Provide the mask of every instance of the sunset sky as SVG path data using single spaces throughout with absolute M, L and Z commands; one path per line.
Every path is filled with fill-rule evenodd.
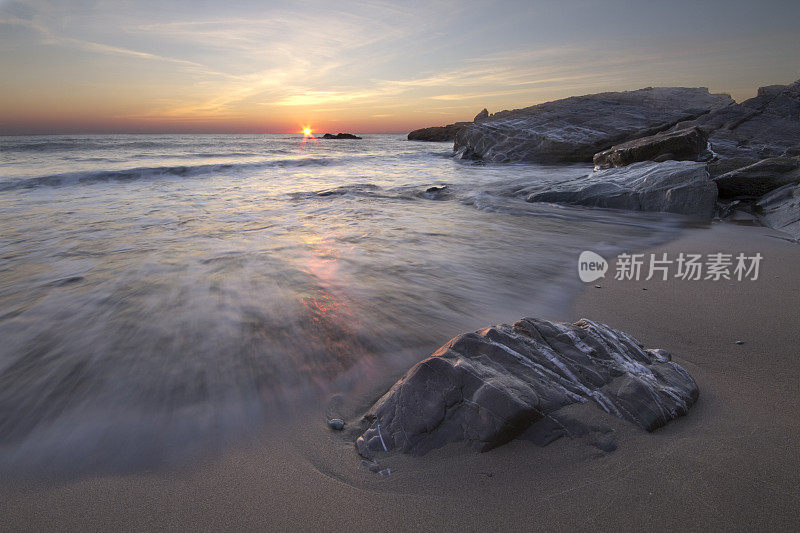
M 405 131 L 418 127 L 470 119 L 485 106 L 492 112 L 578 94 L 661 85 L 706 86 L 740 100 L 755 95 L 756 86 L 791 82 L 800 77 L 800 1 L 639 2 L 543 1 L 511 2 L 352 2 L 337 0 L 299 2 L 227 1 L 0 1 L 0 133 L 107 132 L 287 132 L 309 125 L 317 131 Z

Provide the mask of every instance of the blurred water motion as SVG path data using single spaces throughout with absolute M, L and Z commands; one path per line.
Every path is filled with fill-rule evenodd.
M 301 145 L 297 136 L 139 136 L 9 137 L 0 139 L 0 468 L 137 468 L 179 460 L 258 430 L 274 415 L 338 392 L 357 392 L 387 378 L 392 358 L 411 364 L 458 333 L 526 315 L 555 316 L 577 283 L 575 261 L 584 248 L 603 253 L 656 241 L 678 227 L 674 217 L 528 204 L 519 197 L 526 184 L 581 175 L 589 167 L 491 166 L 453 161 L 447 144 L 410 143 L 395 135 L 367 136 L 363 141 L 323 141 Z M 424 193 L 431 185 L 446 185 L 443 202 Z

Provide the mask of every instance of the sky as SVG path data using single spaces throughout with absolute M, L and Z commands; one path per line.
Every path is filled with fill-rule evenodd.
M 758 86 L 789 83 L 800 77 L 800 1 L 569 1 L 358 1 L 336 0 L 295 2 L 178 0 L 174 1 L 0 0 L 0 133 L 217 132 L 246 133 L 295 132 L 308 125 L 316 132 L 397 132 L 473 118 L 485 106 L 491 113 L 581 94 L 656 86 L 703 86 L 741 100 L 755 95 Z

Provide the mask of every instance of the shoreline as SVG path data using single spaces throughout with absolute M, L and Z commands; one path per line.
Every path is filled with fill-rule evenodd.
M 651 348 L 666 348 L 692 375 L 700 388 L 700 398 L 689 414 L 648 435 L 613 417 L 603 417 L 615 430 L 620 448 L 610 453 L 601 452 L 580 440 L 561 439 L 543 448 L 521 439 L 481 455 L 452 444 L 420 458 L 392 457 L 390 477 L 374 475 L 361 465 L 345 435 L 326 430 L 321 413 L 306 413 L 268 429 L 268 434 L 187 467 L 128 475 L 86 476 L 76 480 L 0 481 L 0 512 L 3 528 L 52 530 L 98 528 L 130 529 L 315 528 L 332 531 L 345 525 L 400 530 L 424 526 L 448 529 L 491 527 L 502 529 L 587 527 L 652 527 L 656 529 L 713 527 L 789 529 L 800 501 L 800 468 L 793 443 L 800 439 L 800 417 L 792 410 L 800 398 L 793 376 L 800 367 L 792 348 L 800 318 L 800 280 L 793 269 L 800 259 L 800 249 L 768 228 L 715 222 L 708 228 L 685 228 L 674 239 L 650 248 L 650 252 L 760 252 L 764 256 L 759 281 L 734 282 L 688 281 L 644 282 L 614 281 L 612 263 L 605 279 L 582 287 L 562 315 L 542 318 L 573 321 L 586 317 L 629 333 Z

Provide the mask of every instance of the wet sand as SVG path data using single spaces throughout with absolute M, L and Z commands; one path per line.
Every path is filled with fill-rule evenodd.
M 348 432 L 334 433 L 325 427 L 321 411 L 313 410 L 271 428 L 268 434 L 202 462 L 167 471 L 54 480 L 0 479 L 0 530 L 284 529 L 387 529 L 506 530 L 604 528 L 795 530 L 800 506 L 800 396 L 797 334 L 800 324 L 800 246 L 772 236 L 780 234 L 763 228 L 716 224 L 709 229 L 694 229 L 652 252 L 760 252 L 763 256 L 759 281 L 601 281 L 588 284 L 564 315 L 542 318 L 573 321 L 584 316 L 633 334 L 650 348 L 666 348 L 693 376 L 700 387 L 700 400 L 686 416 L 649 435 L 615 418 L 598 414 L 615 428 L 618 450 L 604 453 L 580 440 L 562 439 L 544 448 L 522 439 L 482 455 L 452 445 L 421 458 L 393 457 L 387 461 L 391 476 L 373 475 L 359 464 Z M 350 401 L 351 417 L 369 404 L 368 397 Z

